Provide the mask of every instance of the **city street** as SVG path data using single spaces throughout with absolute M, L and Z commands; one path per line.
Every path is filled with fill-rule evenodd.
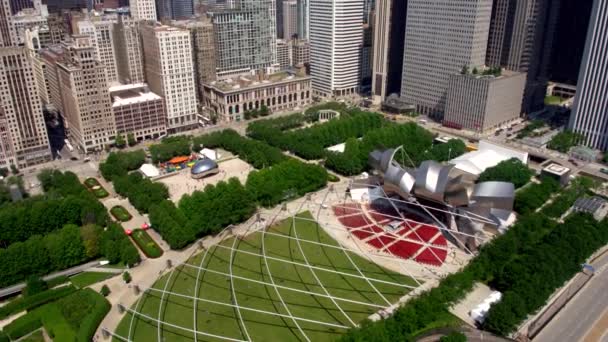
M 595 265 L 597 269 L 602 269 L 588 283 L 547 325 L 532 341 L 536 342 L 574 341 L 597 342 L 608 342 L 608 268 L 608 256 L 604 255 Z

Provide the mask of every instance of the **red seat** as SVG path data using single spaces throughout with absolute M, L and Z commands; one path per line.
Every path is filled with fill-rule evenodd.
M 364 229 L 354 230 L 351 231 L 353 235 L 362 240 L 363 240 L 375 234 L 371 232 L 365 228 Z
M 447 246 L 447 242 L 446 238 L 442 235 L 438 235 L 431 243 L 432 245 L 439 246 Z
M 374 239 L 367 241 L 367 243 L 379 249 L 386 247 L 396 239 L 387 235 L 382 235 Z
M 433 247 L 428 247 L 419 254 L 415 259 L 418 262 L 427 264 L 435 266 L 441 266 L 445 260 L 447 256 L 447 250 Z
M 332 208 L 335 215 L 339 217 L 340 216 L 352 215 L 353 214 L 361 213 L 361 208 L 359 204 L 355 203 L 348 203 L 344 204 L 338 205 Z
M 365 219 L 365 218 L 362 214 L 360 214 L 356 215 L 339 217 L 339 220 L 344 226 L 352 228 L 359 228 L 368 225 L 368 223 Z
M 425 242 L 428 242 L 436 236 L 439 231 L 436 227 L 428 225 L 427 226 L 426 224 L 421 227 L 417 229 L 413 232 L 408 235 L 408 239 L 409 238 L 416 240 L 421 240 Z
M 407 259 L 411 258 L 419 249 L 423 247 L 423 245 L 407 241 L 401 240 L 388 247 L 388 249 L 392 254 L 402 258 Z

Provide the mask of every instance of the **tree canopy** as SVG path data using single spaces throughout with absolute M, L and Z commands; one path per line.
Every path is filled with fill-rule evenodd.
M 567 153 L 570 149 L 570 148 L 575 146 L 580 143 L 584 139 L 583 135 L 566 130 L 555 135 L 547 145 L 548 148 L 551 149 L 556 150 L 563 153 Z
M 531 170 L 517 158 L 513 158 L 502 162 L 501 162 L 495 166 L 487 169 L 480 175 L 478 182 L 496 181 L 509 182 L 513 183 L 516 188 L 519 188 L 529 182 L 534 173 L 532 170 Z

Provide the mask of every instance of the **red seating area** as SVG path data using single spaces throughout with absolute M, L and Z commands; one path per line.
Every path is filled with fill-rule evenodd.
M 371 240 L 367 241 L 367 243 L 379 249 L 386 247 L 391 243 L 397 239 L 393 237 L 392 237 L 387 234 L 385 234 Z
M 345 203 L 347 204 L 337 205 L 339 206 L 334 206 L 333 209 L 334 214 L 338 217 L 342 216 L 351 215 L 359 213 L 361 213 L 361 208 L 359 204 L 355 203 Z
M 418 262 L 427 264 L 435 266 L 441 266 L 445 260 L 447 256 L 447 250 L 433 247 L 428 247 L 416 256 L 415 260 Z
M 382 208 L 382 213 L 376 207 L 369 211 L 369 218 L 358 203 L 350 203 L 333 207 L 333 212 L 344 226 L 350 229 L 354 236 L 379 250 L 390 253 L 404 259 L 412 259 L 418 262 L 434 266 L 441 266 L 447 257 L 447 241 L 438 228 L 434 226 L 413 221 L 403 222 L 395 234 L 389 232 L 373 223 L 387 224 L 395 219 L 387 217 L 383 213 L 394 216 L 400 216 L 394 210 Z
M 430 242 L 437 234 L 439 231 L 436 227 L 428 225 L 425 224 L 409 234 L 407 237 L 418 241 Z
M 345 226 L 351 228 L 360 228 L 369 225 L 369 224 L 366 220 L 363 214 L 357 214 L 359 215 L 354 215 L 348 216 L 338 217 L 339 221 Z
M 363 240 L 375 234 L 365 228 L 363 229 L 353 230 L 351 231 L 353 235 L 362 240 Z
M 397 256 L 406 259 L 408 259 L 415 255 L 418 250 L 423 247 L 423 245 L 403 240 L 401 240 L 388 247 L 388 251 Z

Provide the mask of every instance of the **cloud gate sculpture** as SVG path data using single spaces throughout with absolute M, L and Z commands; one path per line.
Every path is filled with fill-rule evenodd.
M 395 156 L 402 147 L 394 149 L 378 150 L 369 153 L 369 163 L 381 177 L 383 181 L 382 186 L 387 193 L 395 193 L 405 200 L 412 197 L 445 205 L 451 213 L 458 230 L 473 233 L 481 232 L 484 226 L 489 225 L 493 226 L 500 230 L 505 228 L 513 212 L 513 204 L 515 195 L 514 184 L 505 182 L 483 182 L 475 184 L 475 176 L 457 169 L 452 165 L 444 165 L 434 161 L 425 161 L 417 168 L 407 168 L 395 161 Z

